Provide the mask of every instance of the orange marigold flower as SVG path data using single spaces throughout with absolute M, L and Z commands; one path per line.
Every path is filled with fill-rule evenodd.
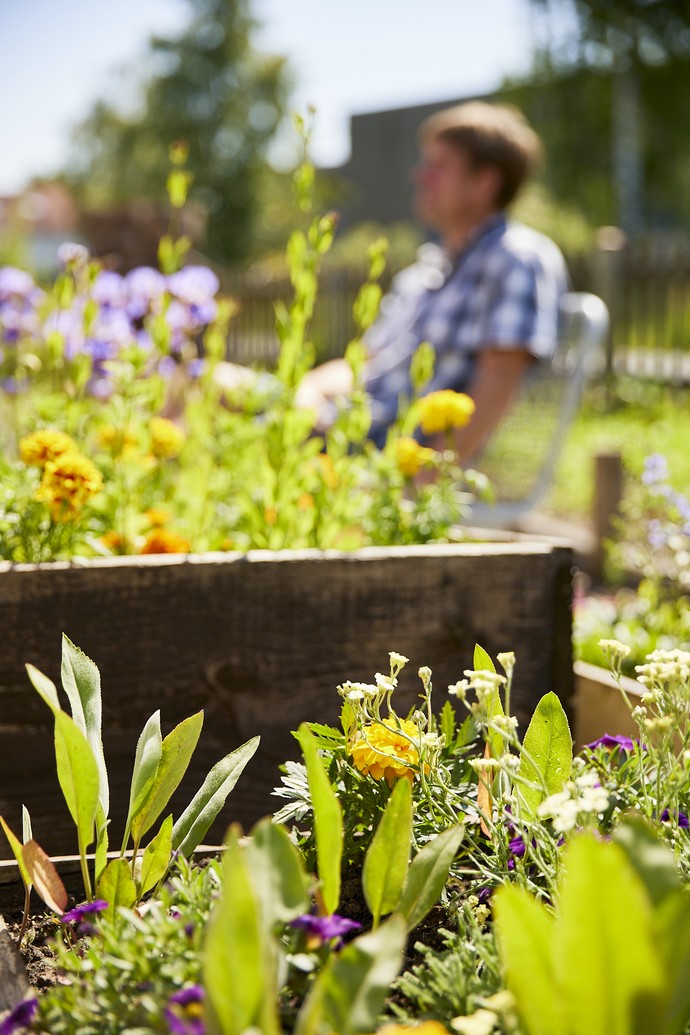
M 42 429 L 22 438 L 19 444 L 20 459 L 27 465 L 35 465 L 43 467 L 49 462 L 69 453 L 78 453 L 78 448 L 74 440 L 64 432 L 52 429 Z
M 429 435 L 445 431 L 451 428 L 461 428 L 467 425 L 475 410 L 475 403 L 468 395 L 450 390 L 441 390 L 427 394 L 418 401 L 418 415 L 419 423 L 424 434 Z
M 162 527 L 167 524 L 169 524 L 172 519 L 172 514 L 168 509 L 161 507 L 150 507 L 144 513 L 144 515 L 148 520 L 151 526 L 156 527 Z
M 128 544 L 124 536 L 120 533 L 114 530 L 110 530 L 100 537 L 100 542 L 114 553 L 121 554 L 126 552 Z
M 314 508 L 314 497 L 309 493 L 302 493 L 297 502 L 298 509 L 301 511 L 307 511 Z
M 439 1022 L 434 1020 L 427 1020 L 414 1025 L 394 1024 L 388 1024 L 378 1030 L 377 1035 L 447 1035 L 447 1028 Z
M 417 747 L 420 731 L 416 724 L 409 720 L 390 718 L 380 723 L 374 723 L 365 725 L 350 745 L 350 751 L 355 767 L 365 775 L 370 775 L 376 780 L 384 778 L 389 785 L 399 778 L 407 778 L 411 783 L 420 758 Z
M 185 434 L 183 430 L 170 420 L 162 417 L 152 417 L 149 423 L 149 428 L 151 435 L 151 451 L 153 455 L 159 458 L 167 459 L 176 457 L 181 451 L 185 441 Z
M 433 450 L 422 446 L 414 439 L 410 437 L 400 437 L 395 443 L 397 465 L 401 473 L 406 477 L 410 478 L 415 476 L 422 466 L 426 466 L 433 463 L 435 455 Z
M 149 533 L 139 551 L 140 554 L 157 554 L 190 553 L 192 544 L 186 538 L 171 530 L 162 528 L 156 528 Z
M 278 513 L 275 507 L 270 506 L 265 508 L 264 513 L 264 519 L 267 525 L 272 526 L 276 524 L 278 519 Z

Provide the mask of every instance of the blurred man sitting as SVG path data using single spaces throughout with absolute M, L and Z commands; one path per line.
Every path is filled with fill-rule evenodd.
M 541 143 L 518 111 L 480 102 L 471 102 L 437 113 L 422 124 L 420 131 L 421 161 L 415 172 L 415 208 L 418 219 L 438 235 L 439 245 L 423 245 L 415 265 L 399 273 L 366 340 L 369 356 L 364 379 L 372 409 L 371 439 L 383 446 L 388 428 L 395 419 L 400 396 L 411 396 L 409 373 L 411 359 L 421 341 L 430 341 L 436 353 L 435 375 L 425 390 L 453 389 L 471 394 L 477 411 L 467 427 L 456 430 L 454 444 L 461 461 L 475 455 L 507 408 L 527 369 L 536 361 L 549 359 L 556 344 L 559 298 L 568 285 L 564 259 L 555 244 L 544 236 L 506 217 L 506 210 L 541 157 Z M 350 366 L 340 358 L 309 371 L 298 390 L 298 404 L 317 410 L 322 427 L 331 421 L 335 402 L 353 389 Z M 443 449 L 446 441 L 430 439 L 429 444 Z

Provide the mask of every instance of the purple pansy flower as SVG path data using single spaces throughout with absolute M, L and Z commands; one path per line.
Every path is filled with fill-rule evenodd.
M 111 270 L 103 270 L 96 276 L 91 289 L 91 296 L 99 305 L 118 309 L 124 306 L 127 300 L 127 289 L 123 276 Z
M 151 307 L 164 293 L 166 289 L 166 282 L 164 277 L 159 271 L 152 267 L 142 266 L 131 270 L 124 278 L 128 294 L 127 313 L 130 318 L 135 320 L 143 318 Z
M 678 827 L 684 829 L 690 829 L 690 821 L 687 816 L 683 812 L 679 811 L 677 813 L 673 813 L 667 808 L 663 810 L 663 811 L 660 817 L 661 822 L 669 822 L 675 818 L 677 822 Z
M 601 737 L 594 741 L 585 745 L 585 747 L 593 750 L 600 746 L 602 746 L 612 750 L 618 748 L 622 750 L 630 752 L 634 750 L 635 742 L 632 738 L 624 735 L 613 735 L 606 733 Z
M 309 938 L 313 938 L 321 943 L 334 939 L 341 939 L 346 934 L 361 928 L 361 924 L 350 919 L 334 914 L 327 916 L 316 916 L 312 914 L 303 914 L 292 921 L 290 926 L 304 930 Z
M 0 1024 L 0 1035 L 12 1035 L 16 1032 L 27 1027 L 34 1019 L 38 1006 L 36 998 L 30 998 L 24 1000 L 17 1004 L 3 1020 Z
M 101 912 L 107 909 L 109 905 L 107 901 L 97 899 L 91 902 L 86 902 L 78 905 L 61 916 L 60 923 L 79 923 L 87 917 L 92 914 Z
M 203 1009 L 204 989 L 198 985 L 193 985 L 175 992 L 171 995 L 164 1010 L 164 1015 L 172 1035 L 205 1035 L 205 1027 L 203 1017 Z

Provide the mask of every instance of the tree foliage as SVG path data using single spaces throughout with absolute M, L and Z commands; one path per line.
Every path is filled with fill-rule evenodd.
M 255 205 L 255 187 L 266 146 L 284 113 L 287 79 L 283 59 L 259 56 L 250 44 L 253 27 L 249 0 L 187 0 L 191 17 L 187 28 L 175 38 L 152 37 L 141 90 L 140 107 L 134 114 L 125 113 L 117 103 L 100 100 L 77 131 L 73 177 L 87 203 L 115 204 L 135 198 L 163 199 L 169 166 L 169 146 L 182 139 L 189 147 L 188 167 L 194 178 L 190 199 L 201 204 L 208 214 L 207 252 L 220 262 L 233 262 L 245 256 L 249 248 Z

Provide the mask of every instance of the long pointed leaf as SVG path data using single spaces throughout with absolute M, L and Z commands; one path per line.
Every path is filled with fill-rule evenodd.
M 438 901 L 464 833 L 464 826 L 455 826 L 444 831 L 423 847 L 412 860 L 401 897 L 394 909 L 406 918 L 408 930 L 414 929 L 434 906 Z
M 162 737 L 160 725 L 160 711 L 158 710 L 147 720 L 137 743 L 132 778 L 130 788 L 130 798 L 125 829 L 125 844 L 128 838 L 133 819 L 139 814 L 150 794 L 161 759 L 162 749 Z
M 343 847 L 343 826 L 341 806 L 323 766 L 313 737 L 306 725 L 302 724 L 299 728 L 298 737 L 303 753 L 314 815 L 314 823 L 316 842 L 318 876 L 320 881 L 324 905 L 329 914 L 335 912 L 340 898 L 341 872 L 341 863 Z
M 541 698 L 533 715 L 523 741 L 524 752 L 521 756 L 518 775 L 535 786 L 529 786 L 518 782 L 518 795 L 527 816 L 533 816 L 540 802 L 547 796 L 561 791 L 572 770 L 572 740 L 566 715 L 556 694 L 550 692 Z
M 172 850 L 171 841 L 171 836 L 173 824 L 172 816 L 167 816 L 157 834 L 147 846 L 143 854 L 139 881 L 140 887 L 139 892 L 140 896 L 144 895 L 156 885 L 165 875 L 170 864 Z
M 261 909 L 264 926 L 267 932 L 271 932 L 277 923 L 286 923 L 308 910 L 308 879 L 304 867 L 303 858 L 298 848 L 292 843 L 286 830 L 267 818 L 260 821 L 252 830 L 246 850 L 252 880 Z
M 109 787 L 102 740 L 102 706 L 100 673 L 94 662 L 85 654 L 63 633 L 62 644 L 61 677 L 63 687 L 69 700 L 74 721 L 86 736 L 90 744 L 99 769 L 100 785 L 100 799 L 105 817 L 109 815 Z
M 205 947 L 203 978 L 208 999 L 207 1019 L 210 1035 L 241 1035 L 251 1028 L 257 1029 L 262 1001 L 272 989 L 269 979 L 264 970 L 264 948 L 259 907 L 253 888 L 246 857 L 239 845 L 239 835 L 237 829 L 231 829 L 223 862 L 223 889 L 219 903 L 208 925 Z
M 68 714 L 58 710 L 55 714 L 55 749 L 58 779 L 68 808 L 77 828 L 82 847 L 88 846 L 94 839 L 94 828 L 99 800 L 99 773 L 97 763 L 86 737 Z
M 60 707 L 57 690 L 53 682 L 33 665 L 27 664 L 25 667 L 30 680 L 32 684 L 44 701 L 54 713 L 60 709 Z
M 137 900 L 136 888 L 130 872 L 129 862 L 121 857 L 110 861 L 104 871 L 97 885 L 97 895 L 109 904 L 104 914 L 113 918 L 118 907 L 130 908 Z
M 408 869 L 412 828 L 412 805 L 410 784 L 405 778 L 396 783 L 365 857 L 362 875 L 362 885 L 365 899 L 374 919 L 374 927 L 378 925 L 380 917 L 393 911 L 401 895 Z
M 4 831 L 13 853 L 19 869 L 22 880 L 27 887 L 31 889 L 32 883 L 31 876 L 25 864 L 22 850 L 23 846 L 11 829 L 2 816 L 0 816 L 0 823 Z
M 178 786 L 187 769 L 200 735 L 203 722 L 203 712 L 200 711 L 180 722 L 162 742 L 160 762 L 148 795 L 131 825 L 132 833 L 136 844 L 142 837 L 150 828 L 166 807 L 172 795 Z
M 202 786 L 174 825 L 172 833 L 172 847 L 186 856 L 190 855 L 201 842 L 225 803 L 228 795 L 234 787 L 242 772 L 257 750 L 261 739 L 257 736 L 251 739 L 220 760 L 209 772 Z

